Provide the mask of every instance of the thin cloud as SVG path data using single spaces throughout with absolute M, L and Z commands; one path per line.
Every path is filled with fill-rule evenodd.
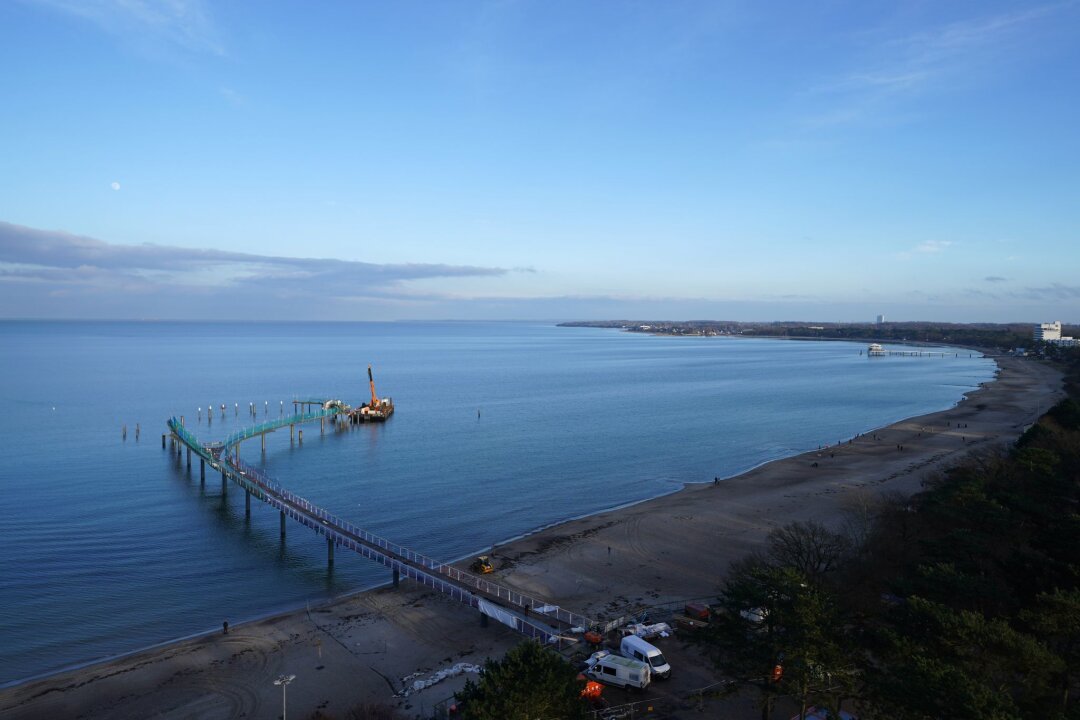
M 971 18 L 892 38 L 871 37 L 875 59 L 867 58 L 862 67 L 820 83 L 805 95 L 810 98 L 820 98 L 822 107 L 806 115 L 804 123 L 811 126 L 847 125 L 875 118 L 903 119 L 904 115 L 896 113 L 898 104 L 963 73 L 971 74 L 990 64 L 1016 57 L 1014 40 L 1021 39 L 1024 32 L 1038 21 L 1071 7 L 1075 3 L 1055 3 L 1038 6 L 1015 12 Z
M 987 282 L 993 283 L 997 283 L 1006 282 L 1007 278 L 999 276 L 988 276 L 983 279 Z
M 8 290 L 17 286 L 29 293 L 25 305 L 32 308 L 33 296 L 123 297 L 153 295 L 175 298 L 216 298 L 229 308 L 238 299 L 264 298 L 271 306 L 276 301 L 355 302 L 374 297 L 412 302 L 424 299 L 412 284 L 423 280 L 500 276 L 513 272 L 504 268 L 423 263 L 383 264 L 315 258 L 297 258 L 156 245 L 120 245 L 58 231 L 46 231 L 0 222 L 0 286 Z
M 231 88 L 222 85 L 218 90 L 220 96 L 225 99 L 226 102 L 234 107 L 243 107 L 246 103 L 246 98 L 238 92 Z
M 89 21 L 104 31 L 116 36 L 142 42 L 151 37 L 193 51 L 224 55 L 224 49 L 217 29 L 203 0 L 24 0 L 29 3 L 45 7 L 57 12 Z
M 1080 299 L 1080 286 L 1072 286 L 1056 283 L 1045 287 L 1033 287 L 1025 288 L 1021 295 L 1029 299 L 1065 301 Z
M 913 249 L 914 252 L 924 254 L 934 254 L 941 253 L 953 244 L 952 241 L 942 240 L 929 240 L 921 243 Z

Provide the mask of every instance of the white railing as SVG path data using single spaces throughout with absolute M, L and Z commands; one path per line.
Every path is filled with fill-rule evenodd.
M 463 586 L 505 601 L 511 605 L 575 626 L 590 628 L 596 625 L 594 621 L 548 602 L 513 590 L 389 541 L 340 518 L 283 487 L 264 472 L 238 459 L 228 459 L 228 452 L 223 452 L 221 468 L 231 473 L 235 481 L 261 499 L 302 524 L 367 557 L 395 569 L 409 577 L 473 606 L 478 606 L 478 598 Z M 222 444 L 224 448 L 273 427 L 335 415 L 336 411 L 322 410 L 266 423 L 233 434 Z M 187 445 L 213 463 L 214 459 L 207 446 L 203 445 L 174 418 L 169 421 L 170 428 Z M 518 630 L 531 637 L 542 637 L 546 641 L 556 637 L 551 629 L 531 622 L 525 618 L 517 618 Z M 459 584 L 455 585 L 435 575 L 444 576 Z M 416 566 L 433 571 L 436 575 L 425 572 Z

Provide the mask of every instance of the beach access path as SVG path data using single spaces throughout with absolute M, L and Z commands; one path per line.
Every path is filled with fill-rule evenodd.
M 1014 441 L 1038 416 L 1063 396 L 1061 374 L 1045 364 L 1026 358 L 1000 357 L 998 376 L 951 409 L 910 419 L 816 451 L 772 462 L 718 484 L 708 481 L 654 500 L 564 523 L 493 549 L 497 579 L 507 585 L 595 617 L 610 617 L 637 606 L 715 595 L 728 564 L 761 545 L 770 530 L 796 520 L 841 523 L 847 509 L 865 506 L 883 493 L 915 493 L 926 479 L 973 451 L 992 450 Z M 498 657 L 522 637 L 494 623 L 483 629 L 475 612 L 405 581 L 398 590 L 386 588 L 363 593 L 326 605 L 232 626 L 226 636 L 221 630 L 0 691 L 0 716 L 13 720 L 46 717 L 97 718 L 219 718 L 279 716 L 282 696 L 273 680 L 283 673 L 298 676 L 288 688 L 289 717 L 308 718 L 318 710 L 335 717 L 360 702 L 395 704 L 408 716 L 422 715 L 464 683 L 464 674 L 407 696 L 395 696 L 402 688 L 461 662 L 481 664 L 486 657 Z

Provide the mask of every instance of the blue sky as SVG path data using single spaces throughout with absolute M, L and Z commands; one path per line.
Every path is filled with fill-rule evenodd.
M 610 319 L 614 318 L 870 320 L 879 312 L 895 320 L 1080 321 L 1080 3 L 980 2 L 498 2 L 212 3 L 193 0 L 16 0 L 0 4 L 0 317 L 339 319 Z

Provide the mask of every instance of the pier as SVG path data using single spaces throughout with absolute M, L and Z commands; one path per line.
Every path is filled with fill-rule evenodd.
M 884 350 L 880 353 L 887 356 L 916 357 L 959 357 L 959 353 L 934 352 L 924 351 L 889 350 Z
M 245 514 L 250 517 L 252 496 L 279 512 L 281 538 L 286 536 L 286 517 L 326 538 L 328 568 L 333 568 L 335 548 L 352 551 L 389 569 L 395 588 L 402 577 L 416 581 L 480 611 L 483 623 L 491 616 L 526 636 L 551 644 L 577 640 L 564 633 L 589 631 L 598 625 L 595 621 L 542 599 L 526 595 L 389 541 L 354 525 L 286 489 L 261 470 L 240 459 L 240 444 L 258 436 L 265 451 L 265 435 L 289 425 L 291 434 L 298 425 L 317 421 L 322 425 L 352 419 L 352 410 L 341 402 L 311 399 L 295 401 L 294 408 L 319 405 L 320 409 L 291 415 L 243 429 L 216 443 L 201 443 L 184 425 L 183 418 L 172 417 L 167 423 L 178 459 L 186 448 L 189 471 L 193 452 L 200 460 L 200 480 L 205 481 L 205 465 L 221 473 L 223 494 L 230 481 L 245 491 Z
M 952 352 L 905 350 L 891 350 L 872 346 L 868 351 L 860 350 L 859 355 L 867 354 L 870 357 L 885 357 L 889 356 L 910 357 L 938 357 L 942 358 L 951 357 L 961 357 L 961 353 L 957 352 Z M 976 353 L 968 353 L 967 358 L 976 357 Z M 980 358 L 983 355 L 979 353 Z

